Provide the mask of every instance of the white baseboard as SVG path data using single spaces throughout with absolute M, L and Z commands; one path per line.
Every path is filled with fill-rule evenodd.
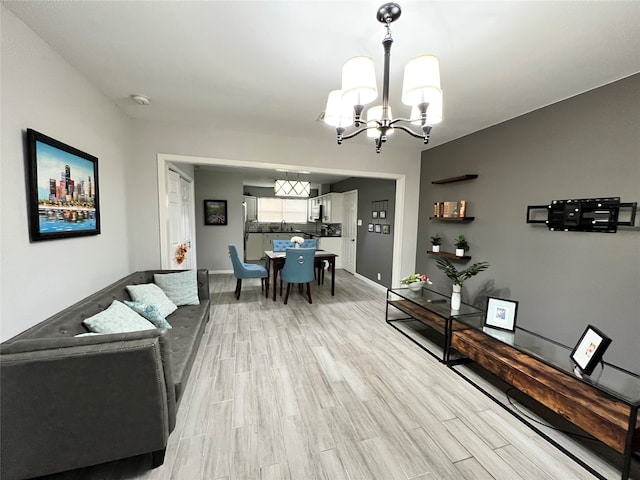
M 235 272 L 232 270 L 208 270 L 209 275 L 216 274 L 232 274 Z
M 354 276 L 359 279 L 363 281 L 369 285 L 381 291 L 386 293 L 387 289 L 388 288 L 384 286 L 377 283 L 372 280 L 357 273 L 355 273 Z

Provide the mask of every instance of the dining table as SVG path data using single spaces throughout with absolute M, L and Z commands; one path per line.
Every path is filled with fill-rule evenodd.
M 278 273 L 281 270 L 285 263 L 286 257 L 286 251 L 275 251 L 269 250 L 264 252 L 266 259 L 266 268 L 268 273 L 265 284 L 265 295 L 267 299 L 269 296 L 269 276 L 272 276 L 273 292 L 273 300 L 276 300 L 277 283 Z M 315 261 L 321 261 L 325 260 L 328 261 L 331 274 L 331 295 L 335 296 L 335 262 L 338 255 L 324 250 L 316 250 L 315 255 Z

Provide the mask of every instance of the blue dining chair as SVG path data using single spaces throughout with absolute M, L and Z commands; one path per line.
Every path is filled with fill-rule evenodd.
M 294 243 L 289 240 L 272 240 L 272 249 L 275 253 L 276 252 L 286 251 L 286 248 L 294 248 Z
M 243 279 L 254 278 L 261 278 L 261 287 L 264 291 L 264 279 L 269 275 L 265 267 L 258 265 L 245 263 L 241 261 L 235 246 L 231 244 L 228 246 L 229 250 L 229 254 L 233 264 L 234 275 L 237 279 L 236 288 L 234 294 L 235 298 L 239 300 L 242 282 Z
M 284 266 L 281 272 L 281 280 L 287 282 L 287 287 L 284 302 L 285 306 L 287 304 L 291 286 L 293 284 L 306 284 L 308 301 L 311 305 L 312 301 L 310 287 L 311 282 L 314 280 L 315 252 L 315 248 L 286 248 L 286 258 Z

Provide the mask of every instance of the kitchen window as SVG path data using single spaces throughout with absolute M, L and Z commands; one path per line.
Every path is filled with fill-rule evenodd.
M 308 199 L 275 198 L 262 197 L 258 199 L 257 214 L 258 222 L 263 222 L 267 223 L 284 221 L 288 223 L 306 223 L 308 214 L 307 210 L 308 206 Z

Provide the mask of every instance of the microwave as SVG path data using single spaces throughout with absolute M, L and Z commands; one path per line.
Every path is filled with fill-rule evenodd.
M 311 221 L 322 221 L 323 213 L 323 205 L 312 205 L 310 214 L 309 219 Z

